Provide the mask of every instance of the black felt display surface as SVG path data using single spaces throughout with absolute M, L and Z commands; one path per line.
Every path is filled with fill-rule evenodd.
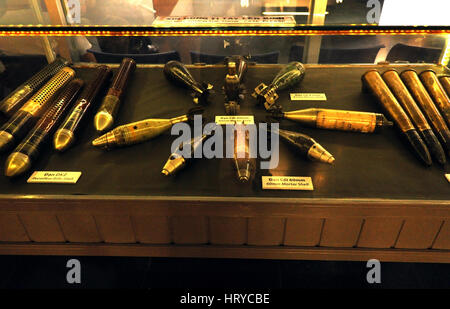
M 161 174 L 161 169 L 170 154 L 171 143 L 178 136 L 171 136 L 170 131 L 148 142 L 107 152 L 93 148 L 90 143 L 97 135 L 93 127 L 93 117 L 100 103 L 99 98 L 91 108 L 81 129 L 76 133 L 77 141 L 69 150 L 59 155 L 47 145 L 29 173 L 13 180 L 0 175 L 0 194 L 89 195 L 164 196 L 270 197 L 315 198 L 410 199 L 448 200 L 450 196 L 450 185 L 443 175 L 450 172 L 450 163 L 443 167 L 436 164 L 429 168 L 422 165 L 393 127 L 376 134 L 363 134 L 305 128 L 298 124 L 285 120 L 281 122 L 281 128 L 302 132 L 314 138 L 337 158 L 334 165 L 311 162 L 295 154 L 280 140 L 280 165 L 274 170 L 258 170 L 252 184 L 241 184 L 236 180 L 234 167 L 230 159 L 206 159 L 196 160 L 175 177 L 166 177 Z M 309 67 L 303 82 L 292 90 L 279 93 L 281 103 L 286 111 L 312 107 L 318 107 L 364 111 L 383 112 L 369 95 L 362 92 L 360 76 L 371 67 Z M 187 90 L 175 86 L 166 81 L 161 68 L 139 67 L 131 80 L 116 123 L 118 125 L 147 118 L 168 118 L 181 115 L 194 106 Z M 241 115 L 255 115 L 255 121 L 265 121 L 266 113 L 262 107 L 255 106 L 255 101 L 250 95 L 253 89 L 261 82 L 269 83 L 281 67 L 275 66 L 250 67 L 246 79 L 247 95 L 241 107 Z M 224 115 L 222 87 L 225 74 L 225 67 L 200 67 L 190 69 L 196 78 L 213 84 L 215 90 L 205 114 L 209 121 L 213 121 L 215 115 Z M 312 176 L 315 191 L 285 191 L 261 190 L 261 175 Z M 76 185 L 48 184 L 27 184 L 26 180 L 35 170 L 44 171 L 81 171 L 82 175 Z M 328 101 L 290 101 L 289 92 L 318 92 L 326 94 Z M 89 80 L 93 70 L 81 67 L 77 72 L 78 77 Z M 4 163 L 8 154 L 2 154 L 0 172 L 4 175 Z M 425 69 L 422 65 L 418 71 Z

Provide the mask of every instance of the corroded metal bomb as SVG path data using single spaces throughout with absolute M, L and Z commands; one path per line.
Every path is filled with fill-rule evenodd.
M 74 70 L 68 67 L 64 67 L 55 75 L 38 91 L 13 115 L 8 122 L 3 125 L 0 129 L 0 151 L 8 150 L 19 138 L 22 138 L 31 127 L 35 119 L 39 118 L 51 102 L 54 95 L 62 88 L 73 79 L 75 72 Z
M 378 70 L 370 70 L 363 74 L 362 78 L 363 90 L 371 93 L 377 100 L 378 104 L 380 104 L 394 121 L 397 127 L 409 143 L 417 156 L 421 161 L 427 165 L 432 165 L 432 160 L 428 148 L 418 133 L 414 125 L 394 95 L 384 81 Z
M 208 101 L 208 97 L 213 87 L 211 84 L 204 83 L 200 83 L 195 80 L 188 69 L 182 63 L 178 61 L 173 60 L 166 63 L 163 71 L 167 79 L 179 86 L 192 90 L 193 102 L 196 104 L 206 104 Z
M 74 102 L 76 97 L 85 82 L 79 79 L 75 79 L 70 82 L 68 86 L 63 89 L 57 96 L 51 106 L 39 120 L 35 126 L 24 139 L 15 149 L 8 158 L 5 165 L 5 175 L 9 177 L 14 177 L 25 173 L 37 159 L 43 146 L 47 141 L 51 133 L 58 123 L 67 108 Z
M 269 86 L 262 83 L 256 87 L 254 92 L 252 96 L 257 99 L 259 104 L 263 104 L 266 110 L 270 110 L 274 107 L 275 103 L 278 98 L 278 91 L 292 87 L 302 81 L 305 75 L 305 67 L 302 63 L 298 62 L 291 62 L 288 64 L 279 71 Z
M 194 154 L 199 147 L 202 147 L 203 141 L 210 136 L 204 133 L 203 135 L 195 137 L 188 141 L 181 143 L 171 155 L 170 155 L 161 172 L 164 176 L 174 175 L 186 166 L 188 162 L 194 158 Z
M 301 124 L 306 126 L 323 129 L 347 131 L 365 133 L 373 133 L 378 131 L 382 128 L 392 126 L 392 122 L 388 121 L 383 114 L 369 112 L 365 112 L 341 110 L 316 108 L 309 108 L 306 109 L 284 112 L 280 109 L 274 109 L 272 114 L 274 118 L 287 119 Z
M 225 65 L 227 69 L 227 74 L 225 78 L 225 83 L 224 87 L 225 95 L 225 108 L 226 114 L 231 115 L 235 115 L 239 112 L 240 108 L 240 104 L 244 96 L 243 93 L 243 86 L 242 82 L 247 71 L 248 65 L 247 61 L 244 57 L 240 56 L 234 56 L 225 58 Z
M 318 143 L 314 139 L 307 135 L 292 131 L 279 129 L 274 131 L 288 144 L 298 151 L 302 156 L 307 158 L 312 161 L 316 161 L 325 163 L 330 164 L 334 164 L 335 158 L 329 152 Z
M 187 114 L 168 119 L 146 119 L 120 126 L 95 139 L 91 144 L 95 147 L 107 150 L 117 147 L 122 147 L 132 145 L 146 141 L 160 135 L 172 127 L 175 123 L 185 122 L 193 119 L 194 115 L 203 113 L 203 109 L 199 107 L 196 107 L 189 110 Z
M 420 79 L 440 111 L 442 115 L 446 121 L 448 126 L 450 126 L 450 99 L 445 90 L 441 84 L 436 74 L 433 70 L 426 70 L 419 74 Z
M 420 80 L 417 72 L 411 69 L 407 69 L 400 74 L 402 80 L 405 84 L 421 109 L 428 119 L 430 124 L 434 130 L 435 133 L 440 140 L 442 144 L 445 148 L 448 155 L 450 155 L 450 131 L 446 123 L 444 118 L 437 107 L 434 103 L 431 97 Z
M 78 98 L 75 104 L 70 111 L 61 125 L 55 133 L 53 139 L 53 145 L 55 150 L 60 151 L 65 151 L 72 145 L 75 140 L 76 136 L 75 137 L 76 132 L 81 125 L 83 120 L 94 102 L 100 91 L 106 84 L 109 80 L 112 74 L 111 70 L 108 66 L 100 65 L 95 70 L 95 76 L 85 87 Z
M 246 183 L 250 181 L 253 177 L 254 172 L 256 164 L 255 160 L 252 156 L 250 145 L 250 134 L 245 125 L 241 124 L 236 126 L 234 133 L 234 157 L 233 161 L 236 169 L 237 175 L 237 179 L 242 183 Z
M 130 58 L 124 58 L 112 82 L 107 94 L 103 99 L 102 103 L 96 114 L 94 118 L 94 125 L 97 131 L 102 132 L 110 128 L 113 124 L 125 93 L 126 88 L 129 80 L 136 67 L 136 64 L 134 60 Z
M 439 77 L 439 80 L 441 84 L 445 90 L 448 96 L 450 97 L 450 75 L 444 75 Z
M 12 116 L 32 95 L 36 91 L 46 82 L 63 68 L 69 65 L 69 61 L 62 58 L 59 58 L 54 61 L 46 66 L 17 88 L 13 91 L 5 98 L 0 102 L 0 111 L 7 116 Z
M 427 145 L 431 153 L 440 164 L 445 164 L 446 160 L 445 153 L 442 147 L 427 120 L 405 85 L 402 81 L 397 71 L 393 69 L 391 69 L 382 74 L 383 79 L 396 97 L 412 121 Z

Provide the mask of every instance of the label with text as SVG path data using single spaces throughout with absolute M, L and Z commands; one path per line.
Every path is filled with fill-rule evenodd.
M 254 116 L 252 115 L 244 116 L 246 115 L 242 115 L 236 116 L 238 115 L 225 115 L 223 116 L 216 116 L 215 119 L 215 123 L 219 125 L 224 125 L 245 124 L 254 124 Z
M 324 93 L 290 93 L 290 97 L 292 101 L 326 101 L 327 99 L 326 94 Z
M 294 17 L 289 15 L 284 16 L 227 16 L 223 17 L 217 16 L 158 16 L 152 24 L 152 26 L 159 27 L 175 27 L 179 26 L 188 27 L 217 27 L 222 26 L 226 27 L 233 26 L 270 26 L 274 27 L 279 26 L 295 26 L 296 22 Z
M 30 183 L 34 183 L 53 184 L 73 184 L 77 183 L 77 182 L 80 177 L 82 173 L 80 172 L 53 171 L 35 171 L 26 182 Z
M 262 176 L 262 188 L 265 190 L 314 190 L 312 181 L 311 177 L 284 176 L 283 176 Z

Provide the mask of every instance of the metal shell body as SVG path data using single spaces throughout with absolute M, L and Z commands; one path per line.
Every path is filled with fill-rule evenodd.
M 402 80 L 410 91 L 417 103 L 421 108 L 423 112 L 427 117 L 431 126 L 434 130 L 436 134 L 440 139 L 446 149 L 448 154 L 450 154 L 450 131 L 446 123 L 439 110 L 434 103 L 432 99 L 423 85 L 419 78 L 418 74 L 413 70 L 406 70 L 400 74 Z
M 445 119 L 448 125 L 450 125 L 450 99 L 434 71 L 430 70 L 426 70 L 419 75 L 420 79 L 440 111 L 442 115 Z
M 275 103 L 279 96 L 278 97 L 277 91 L 285 89 L 293 86 L 300 82 L 304 78 L 305 74 L 305 68 L 303 64 L 299 62 L 291 62 L 288 64 L 279 71 L 269 86 L 268 86 L 263 83 L 260 84 L 256 87 L 252 96 L 257 99 L 259 104 L 264 104 L 265 110 L 271 110 L 275 107 Z
M 439 76 L 439 80 L 441 84 L 445 90 L 448 96 L 450 97 L 450 77 L 449 75 Z
M 285 89 L 293 86 L 297 84 L 304 78 L 305 74 L 305 68 L 303 64 L 299 62 L 291 62 L 279 71 L 273 80 L 269 87 L 276 91 Z
M 425 88 L 421 82 L 417 73 L 413 70 L 405 70 L 400 75 L 402 80 L 405 84 L 416 101 L 423 111 L 427 116 L 431 123 L 434 128 L 439 131 L 442 130 L 448 130 L 447 126 L 437 107 L 435 105 L 432 99 Z
M 239 100 L 240 88 L 240 82 L 239 77 L 236 70 L 236 63 L 231 61 L 227 63 L 227 66 L 228 72 L 225 78 L 225 84 L 224 88 L 227 101 L 237 101 Z
M 199 83 L 195 80 L 188 69 L 180 62 L 173 60 L 166 63 L 163 70 L 166 78 L 175 84 L 186 88 L 190 89 L 199 94 L 203 94 L 205 88 Z
M 253 177 L 254 172 L 255 168 L 255 158 L 251 158 L 250 142 L 249 131 L 245 129 L 245 125 L 238 125 L 234 133 L 234 163 L 236 170 L 237 174 L 237 178 L 240 182 L 245 183 L 249 182 Z
M 432 130 L 426 118 L 413 98 L 401 79 L 400 76 L 396 70 L 387 70 L 382 76 L 384 80 L 409 116 L 416 127 L 420 132 L 430 151 L 440 164 L 445 164 L 446 160 L 444 150 Z
M 62 69 L 45 84 L 37 93 L 32 96 L 30 100 L 26 102 L 20 111 L 24 111 L 29 113 L 33 116 L 38 116 L 43 110 L 50 101 L 57 91 L 66 85 L 75 75 L 75 71 L 70 68 L 66 67 Z
M 93 146 L 105 149 L 111 149 L 115 147 L 121 147 L 135 144 L 143 142 L 153 138 L 163 133 L 172 127 L 175 123 L 187 121 L 189 116 L 183 115 L 181 116 L 169 119 L 147 119 L 127 124 L 120 126 L 109 132 L 99 137 L 92 142 Z
M 381 76 L 379 72 L 375 70 L 370 70 L 363 75 L 362 79 L 365 89 L 369 90 L 372 94 L 377 100 L 380 104 L 389 114 L 399 128 L 402 132 L 406 132 L 410 130 L 416 130 L 412 122 L 399 103 L 394 95 L 384 81 Z
M 21 85 L 9 95 L 4 99 L 0 103 L 0 109 L 5 115 L 10 116 L 16 111 L 30 98 L 32 94 L 53 76 L 60 71 L 64 67 L 69 65 L 68 61 L 62 58 L 58 58 L 53 62 L 49 64 L 42 69 Z
M 109 79 L 111 75 L 111 69 L 108 67 L 103 65 L 96 68 L 96 75 L 93 80 L 88 83 L 80 95 L 74 106 L 64 121 L 60 128 L 61 129 L 65 129 L 70 131 L 75 132 L 86 113 L 89 108 L 95 99 L 99 92 Z
M 382 74 L 383 79 L 396 97 L 415 125 L 419 131 L 427 130 L 431 129 L 431 128 L 422 112 L 412 96 L 402 81 L 397 71 L 393 70 L 389 70 Z
M 322 162 L 332 164 L 335 160 L 333 156 L 311 137 L 300 133 L 291 131 L 279 129 L 278 132 L 279 136 L 286 142 L 294 148 L 304 157 L 309 159 L 309 160 Z
M 402 107 L 388 87 L 377 70 L 368 70 L 362 77 L 363 89 L 369 90 L 381 105 L 389 114 L 396 124 L 398 128 L 411 146 L 415 154 L 422 162 L 428 166 L 432 164 L 430 153 L 426 145 L 418 133 L 412 122 Z
M 181 143 L 173 153 L 169 157 L 162 170 L 162 173 L 167 176 L 172 175 L 176 173 L 180 170 L 184 168 L 188 161 L 193 158 L 197 148 L 202 147 L 203 141 L 209 136 L 205 134 L 200 136 L 195 137 L 188 141 Z
M 0 151 L 9 149 L 14 143 L 16 139 L 23 137 L 30 128 L 33 119 L 40 116 L 58 90 L 65 86 L 75 75 L 75 71 L 68 67 L 64 67 L 54 76 L 37 92 L 16 112 L 10 120 L 1 127 L 0 132 Z
M 38 152 L 41 144 L 45 142 L 51 132 L 58 123 L 67 108 L 74 102 L 77 95 L 81 89 L 84 83 L 79 79 L 75 79 L 65 88 L 62 91 L 55 99 L 54 103 L 39 120 L 34 127 L 20 145 L 18 145 L 14 151 L 24 153 L 34 160 L 38 156 Z
M 125 90 L 130 78 L 136 67 L 136 64 L 134 60 L 129 58 L 124 58 L 116 74 L 113 79 L 110 87 L 107 94 L 103 100 L 101 105 L 95 117 L 94 122 L 95 127 L 99 131 L 103 131 L 110 128 L 113 123 L 118 111 L 125 92 Z
M 309 126 L 323 129 L 336 130 L 365 133 L 372 133 L 377 131 L 381 127 L 390 125 L 390 122 L 381 114 L 375 113 L 340 110 L 328 109 L 308 108 L 308 109 L 286 112 L 282 114 L 284 118 Z

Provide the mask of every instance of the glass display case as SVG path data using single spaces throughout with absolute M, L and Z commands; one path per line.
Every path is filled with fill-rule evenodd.
M 104 1 L 82 0 L 0 1 L 0 168 L 0 254 L 101 255 L 298 259 L 407 261 L 414 262 L 450 262 L 450 81 L 450 29 L 441 0 L 411 1 L 399 7 L 399 1 L 357 0 L 210 0 L 116 0 Z

